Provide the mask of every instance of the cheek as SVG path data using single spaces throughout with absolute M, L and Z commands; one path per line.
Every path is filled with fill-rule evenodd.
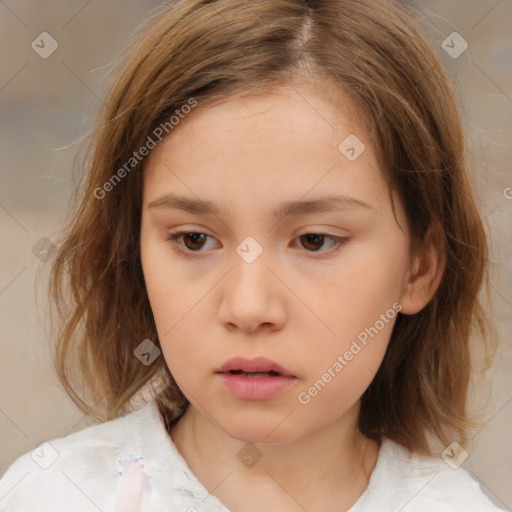
M 197 368 L 198 357 L 215 360 L 211 343 L 204 343 L 207 332 L 201 333 L 202 325 L 201 321 L 206 313 L 204 309 L 208 301 L 207 294 L 216 281 L 209 284 L 198 275 L 190 275 L 180 270 L 180 265 L 172 264 L 169 249 L 160 241 L 142 241 L 141 243 L 141 259 L 147 292 L 165 361 L 174 378 L 188 388 L 201 376 L 200 372 L 193 372 L 190 368 Z
M 148 238 L 148 239 L 141 238 L 141 261 L 147 293 L 153 315 L 162 345 L 164 345 L 166 339 L 172 335 L 180 313 L 183 317 L 186 300 L 183 296 L 185 291 L 179 273 L 174 271 L 169 258 L 165 253 L 162 243 L 156 242 Z M 182 300 L 177 297 L 179 293 Z
M 405 274 L 407 269 L 407 260 L 405 240 L 402 236 L 392 231 L 388 238 L 381 236 L 365 246 L 361 246 L 360 251 L 355 252 L 352 256 L 351 265 L 353 275 L 357 277 L 347 291 L 351 296 L 360 298 L 363 302 L 360 306 L 366 303 L 375 317 L 381 314 L 400 298 Z
M 171 330 L 181 317 L 183 317 L 198 299 L 198 293 L 194 288 L 194 278 L 185 274 L 176 263 L 176 256 L 172 254 L 171 249 L 164 241 L 158 239 L 157 235 L 150 235 L 141 238 L 141 262 L 148 296 L 156 323 L 160 331 L 166 333 Z
M 308 349 L 308 359 L 310 363 L 308 375 L 308 384 L 318 382 L 317 388 L 331 390 L 322 394 L 324 399 L 333 393 L 332 399 L 337 399 L 341 407 L 343 402 L 361 394 L 371 382 L 380 365 L 385 354 L 398 313 L 401 308 L 399 301 L 404 273 L 406 268 L 404 253 L 389 246 L 380 245 L 370 250 L 366 247 L 360 254 L 354 253 L 346 260 L 337 277 L 319 285 L 315 306 L 322 316 L 324 323 L 329 326 L 331 333 L 325 329 L 324 334 L 313 336 L 319 343 L 311 344 Z
M 361 330 L 356 336 L 341 336 L 335 341 L 324 337 L 322 351 L 316 350 L 311 355 L 308 374 L 303 386 L 298 390 L 296 398 L 298 404 L 304 407 L 303 412 L 310 418 L 318 417 L 325 421 L 333 421 L 343 414 L 357 402 L 371 383 L 376 374 L 385 354 L 394 323 L 394 318 L 386 322 L 382 320 L 382 329 L 377 329 L 374 324 Z M 395 315 L 395 310 L 391 310 L 389 317 Z M 380 322 L 377 327 L 381 327 Z
M 312 307 L 330 328 L 334 344 L 338 343 L 338 349 L 341 340 L 353 339 L 363 330 L 372 326 L 400 299 L 406 267 L 405 253 L 400 248 L 401 239 L 396 239 L 397 248 L 391 245 L 379 243 L 363 244 L 344 258 L 341 264 L 319 280 L 315 287 L 316 293 L 310 296 Z

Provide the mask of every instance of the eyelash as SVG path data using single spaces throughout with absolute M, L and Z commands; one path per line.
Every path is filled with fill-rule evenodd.
M 207 237 L 214 238 L 205 233 L 193 231 L 181 231 L 167 235 L 167 239 L 173 246 L 173 250 L 179 255 L 186 257 L 195 257 L 193 253 L 198 253 L 205 252 L 200 250 L 198 251 L 184 250 L 181 245 L 177 240 L 188 234 L 197 234 L 206 235 Z M 337 242 L 334 247 L 327 251 L 306 251 L 313 254 L 319 253 L 320 254 L 332 254 L 337 252 L 348 242 L 348 238 L 343 237 L 339 237 L 325 233 L 310 232 L 302 234 L 298 238 L 309 235 L 319 235 L 331 240 Z

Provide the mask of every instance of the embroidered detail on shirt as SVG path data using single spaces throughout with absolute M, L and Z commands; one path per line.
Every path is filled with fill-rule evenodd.
M 152 493 L 152 489 L 149 477 L 145 471 L 145 466 L 143 462 L 143 458 L 136 453 L 133 453 L 123 459 L 119 459 L 117 463 L 121 480 L 113 507 L 109 512 L 143 512 L 152 510 L 152 502 L 151 497 Z
M 121 477 L 127 471 L 133 470 L 136 467 L 144 468 L 143 458 L 136 453 L 132 453 L 128 456 L 123 459 L 118 459 L 117 464 L 120 469 L 119 474 Z

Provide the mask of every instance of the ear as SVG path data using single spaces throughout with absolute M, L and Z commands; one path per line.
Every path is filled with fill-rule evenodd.
M 445 270 L 446 262 L 445 249 L 441 234 L 442 230 L 441 226 L 437 223 L 432 223 L 428 230 L 420 247 L 413 257 L 410 269 L 400 303 L 402 305 L 401 314 L 415 314 L 422 310 L 432 298 L 440 285 Z

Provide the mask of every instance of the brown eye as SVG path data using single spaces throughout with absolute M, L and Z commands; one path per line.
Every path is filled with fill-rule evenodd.
M 330 239 L 334 241 L 338 238 L 336 237 L 328 237 L 327 235 L 319 234 L 311 233 L 313 234 L 307 234 L 300 237 L 301 242 L 304 247 L 313 251 L 318 251 L 322 247 L 324 243 L 326 238 Z
M 183 231 L 168 235 L 167 239 L 172 243 L 174 250 L 180 255 L 185 256 L 192 256 L 193 252 L 198 257 L 208 251 L 203 249 L 207 246 L 208 238 L 215 239 L 209 235 L 199 232 L 192 232 Z M 307 233 L 294 240 L 300 240 L 302 246 L 309 252 L 316 252 L 328 255 L 344 246 L 348 239 L 346 238 L 320 233 Z M 331 242 L 331 246 L 324 250 L 321 250 L 327 240 Z
M 202 233 L 190 232 L 192 233 L 186 233 L 182 235 L 185 246 L 192 251 L 197 250 L 202 248 L 204 244 L 206 239 L 206 235 Z M 187 242 L 190 241 L 190 243 Z
M 175 251 L 180 254 L 204 253 L 203 249 L 207 243 L 207 239 L 212 237 L 204 233 L 196 232 L 190 232 L 183 231 L 168 235 L 167 239 L 171 242 Z

